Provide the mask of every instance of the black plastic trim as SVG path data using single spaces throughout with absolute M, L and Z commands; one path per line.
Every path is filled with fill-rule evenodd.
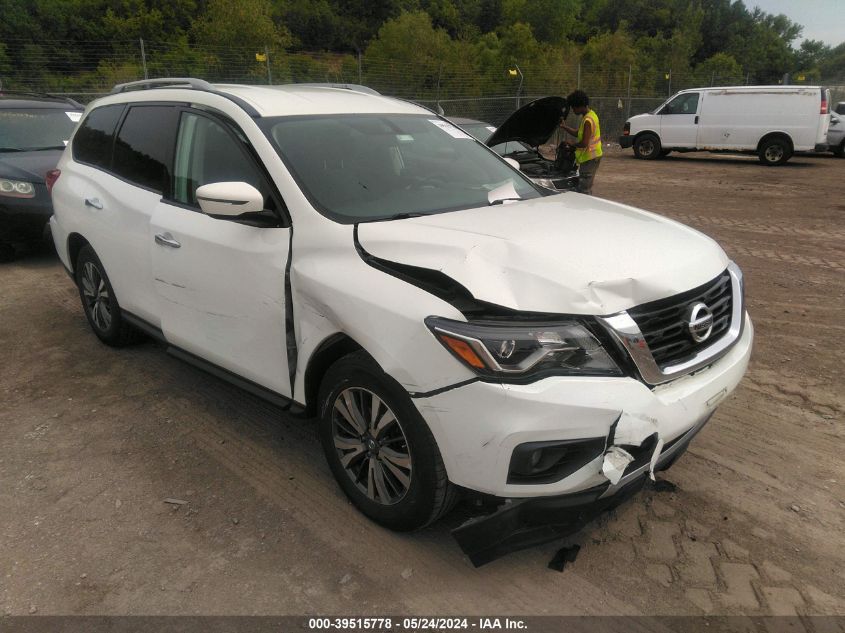
M 480 377 L 476 377 L 467 380 L 433 390 L 426 392 L 409 392 L 409 396 L 415 399 L 432 397 L 449 391 L 463 387 L 476 382 L 480 382 Z
M 235 386 L 240 388 L 277 406 L 294 416 L 305 417 L 305 405 L 299 403 L 294 400 L 251 381 L 232 372 L 207 361 L 193 354 L 175 346 L 168 345 L 167 353 Z
M 306 410 L 305 405 L 236 374 L 169 343 L 160 328 L 133 314 L 123 310 L 121 315 L 129 324 L 167 346 L 167 353 L 256 396 L 281 408 L 292 415 L 299 417 L 306 417 Z

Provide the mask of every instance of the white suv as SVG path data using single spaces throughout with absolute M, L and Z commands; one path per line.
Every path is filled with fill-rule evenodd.
M 576 193 L 555 194 L 540 188 L 483 144 L 426 109 L 355 86 L 213 86 L 198 79 L 172 79 L 125 84 L 91 105 L 50 180 L 55 211 L 51 230 L 62 261 L 75 281 L 94 334 L 109 345 L 126 345 L 139 330 L 167 343 L 169 352 L 299 414 L 317 417 L 326 457 L 340 486 L 361 511 L 383 525 L 400 530 L 419 528 L 444 515 L 460 492 L 472 491 L 502 507 L 490 520 L 475 522 L 457 535 L 475 562 L 486 560 L 511 531 L 536 541 L 549 531 L 636 490 L 650 474 L 672 463 L 743 376 L 752 349 L 752 325 L 744 309 L 742 274 L 713 240 L 690 228 L 650 213 Z

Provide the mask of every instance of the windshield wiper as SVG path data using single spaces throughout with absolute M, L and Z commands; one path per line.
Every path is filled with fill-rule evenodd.
M 0 152 L 17 152 L 24 151 L 20 148 L 8 147 L 0 147 Z
M 56 145 L 54 146 L 34 147 L 24 148 L 20 148 L 19 152 L 20 151 L 36 151 L 59 150 L 64 150 L 66 146 L 64 145 Z
M 379 222 L 397 220 L 406 219 L 425 216 L 430 215 L 429 213 L 415 212 L 406 212 L 382 218 L 366 221 L 369 222 Z
M 524 199 L 520 197 L 508 197 L 506 198 L 499 198 L 489 202 L 488 206 L 494 206 L 492 205 L 502 204 L 506 201 L 519 201 Z

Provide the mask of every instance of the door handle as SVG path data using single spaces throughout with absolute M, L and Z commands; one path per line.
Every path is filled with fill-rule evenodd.
M 168 232 L 161 234 L 156 234 L 154 237 L 156 243 L 160 245 L 169 247 L 174 248 L 180 248 L 182 244 L 173 238 L 173 236 Z
M 84 201 L 85 205 L 99 210 L 103 210 L 103 204 L 98 200 L 100 199 L 96 198 L 86 198 Z
M 699 117 L 700 116 L 696 115 L 694 121 L 695 124 L 698 124 L 699 122 Z

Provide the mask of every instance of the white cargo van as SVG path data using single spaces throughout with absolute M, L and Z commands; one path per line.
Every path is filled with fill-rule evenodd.
M 825 151 L 830 115 L 830 90 L 817 86 L 742 86 L 692 89 L 679 92 L 651 113 L 634 116 L 626 122 L 620 142 L 623 148 L 633 147 L 635 156 L 644 159 L 655 159 L 674 151 L 716 151 L 756 153 L 765 165 L 779 165 L 787 162 L 794 152 Z

